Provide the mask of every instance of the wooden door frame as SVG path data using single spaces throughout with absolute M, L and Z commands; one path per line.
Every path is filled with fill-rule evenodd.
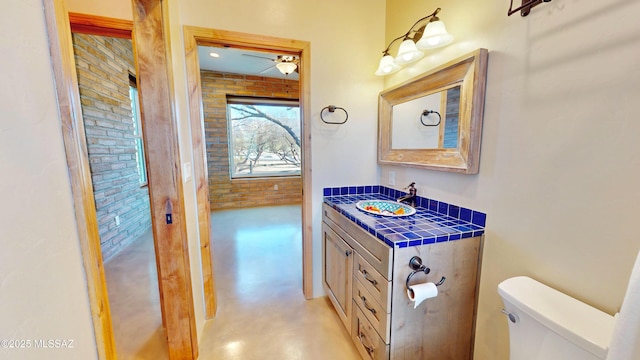
M 189 26 L 184 26 L 184 36 L 187 86 L 191 131 L 193 136 L 204 136 L 204 124 L 202 91 L 197 46 L 202 45 L 213 45 L 262 50 L 269 52 L 282 52 L 294 54 L 300 56 L 299 71 L 299 98 L 302 121 L 302 191 L 302 290 L 306 299 L 313 298 L 312 238 L 311 149 L 310 83 L 309 79 L 310 67 L 310 42 L 213 29 Z M 206 315 L 208 319 L 215 315 L 215 289 L 213 283 L 213 262 L 210 252 L 206 256 L 205 251 L 211 248 L 209 238 L 201 238 L 202 263 L 205 280 L 205 295 Z M 198 164 L 197 169 L 201 163 L 205 169 L 195 176 L 198 180 L 198 192 L 206 193 L 208 210 L 208 179 L 206 171 L 206 144 L 202 137 L 196 144 L 194 140 L 194 164 Z
M 43 0 L 52 66 L 57 96 L 63 138 L 71 186 L 76 222 L 87 284 L 98 359 L 116 359 L 116 351 L 102 256 L 93 189 L 91 176 L 77 79 L 69 18 L 64 0 Z
M 125 20 L 85 14 L 68 12 L 69 20 L 72 33 L 81 33 L 93 35 L 130 39 L 132 39 L 133 22 L 129 20 Z
M 137 37 L 133 34 L 137 73 L 140 85 L 148 90 L 141 89 L 141 109 L 143 113 L 143 127 L 152 134 L 146 144 L 152 218 L 164 322 L 168 340 L 170 359 L 194 359 L 198 356 L 197 333 L 196 333 L 183 201 L 177 133 L 177 123 L 173 110 L 172 75 L 165 38 L 167 4 L 162 0 L 133 0 L 134 10 L 134 22 L 143 34 Z M 44 10 L 63 138 L 71 187 L 78 233 L 85 272 L 98 358 L 104 360 L 117 358 L 98 230 L 96 211 L 75 64 L 69 15 L 64 0 L 43 0 Z M 172 216 L 172 224 L 167 224 L 165 218 L 168 207 Z M 145 107 L 150 119 L 144 120 Z M 160 89 L 165 94 L 158 94 L 153 88 Z M 150 151 L 157 153 L 149 156 Z
M 196 359 L 198 355 L 198 344 L 193 297 L 184 198 L 182 167 L 179 150 L 178 131 L 178 120 L 174 110 L 176 103 L 175 99 L 169 35 L 169 0 L 132 0 L 133 16 L 133 43 L 146 157 L 153 231 L 161 296 L 161 303 L 170 359 Z

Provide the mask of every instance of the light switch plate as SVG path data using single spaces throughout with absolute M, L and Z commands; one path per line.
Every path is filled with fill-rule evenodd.
M 396 175 L 395 171 L 389 171 L 389 185 L 393 186 L 394 184 L 395 186 L 396 179 Z
M 192 179 L 192 169 L 191 162 L 188 162 L 183 164 L 183 174 L 182 172 L 183 178 L 183 182 L 185 183 Z

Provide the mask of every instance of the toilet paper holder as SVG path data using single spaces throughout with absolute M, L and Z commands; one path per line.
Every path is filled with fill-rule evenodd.
M 413 270 L 408 276 L 406 280 L 406 289 L 411 290 L 409 283 L 412 277 L 417 273 L 422 272 L 426 274 L 429 274 L 431 270 L 422 263 L 422 259 L 418 256 L 413 256 L 409 262 L 409 267 Z M 439 282 L 435 283 L 436 286 L 440 286 L 445 282 L 446 278 L 443 276 Z

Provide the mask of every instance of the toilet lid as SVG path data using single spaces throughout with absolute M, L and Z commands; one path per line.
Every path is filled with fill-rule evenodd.
M 582 348 L 602 358 L 605 357 L 611 338 L 615 321 L 614 317 L 567 295 L 525 276 L 508 279 L 499 284 L 498 291 L 506 303 L 511 304 L 551 330 Z

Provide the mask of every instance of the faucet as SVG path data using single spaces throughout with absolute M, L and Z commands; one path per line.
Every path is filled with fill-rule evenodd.
M 401 197 L 396 200 L 399 202 L 404 203 L 412 206 L 415 207 L 416 205 L 417 190 L 415 187 L 415 182 L 412 182 L 406 189 L 408 189 L 408 194 Z

